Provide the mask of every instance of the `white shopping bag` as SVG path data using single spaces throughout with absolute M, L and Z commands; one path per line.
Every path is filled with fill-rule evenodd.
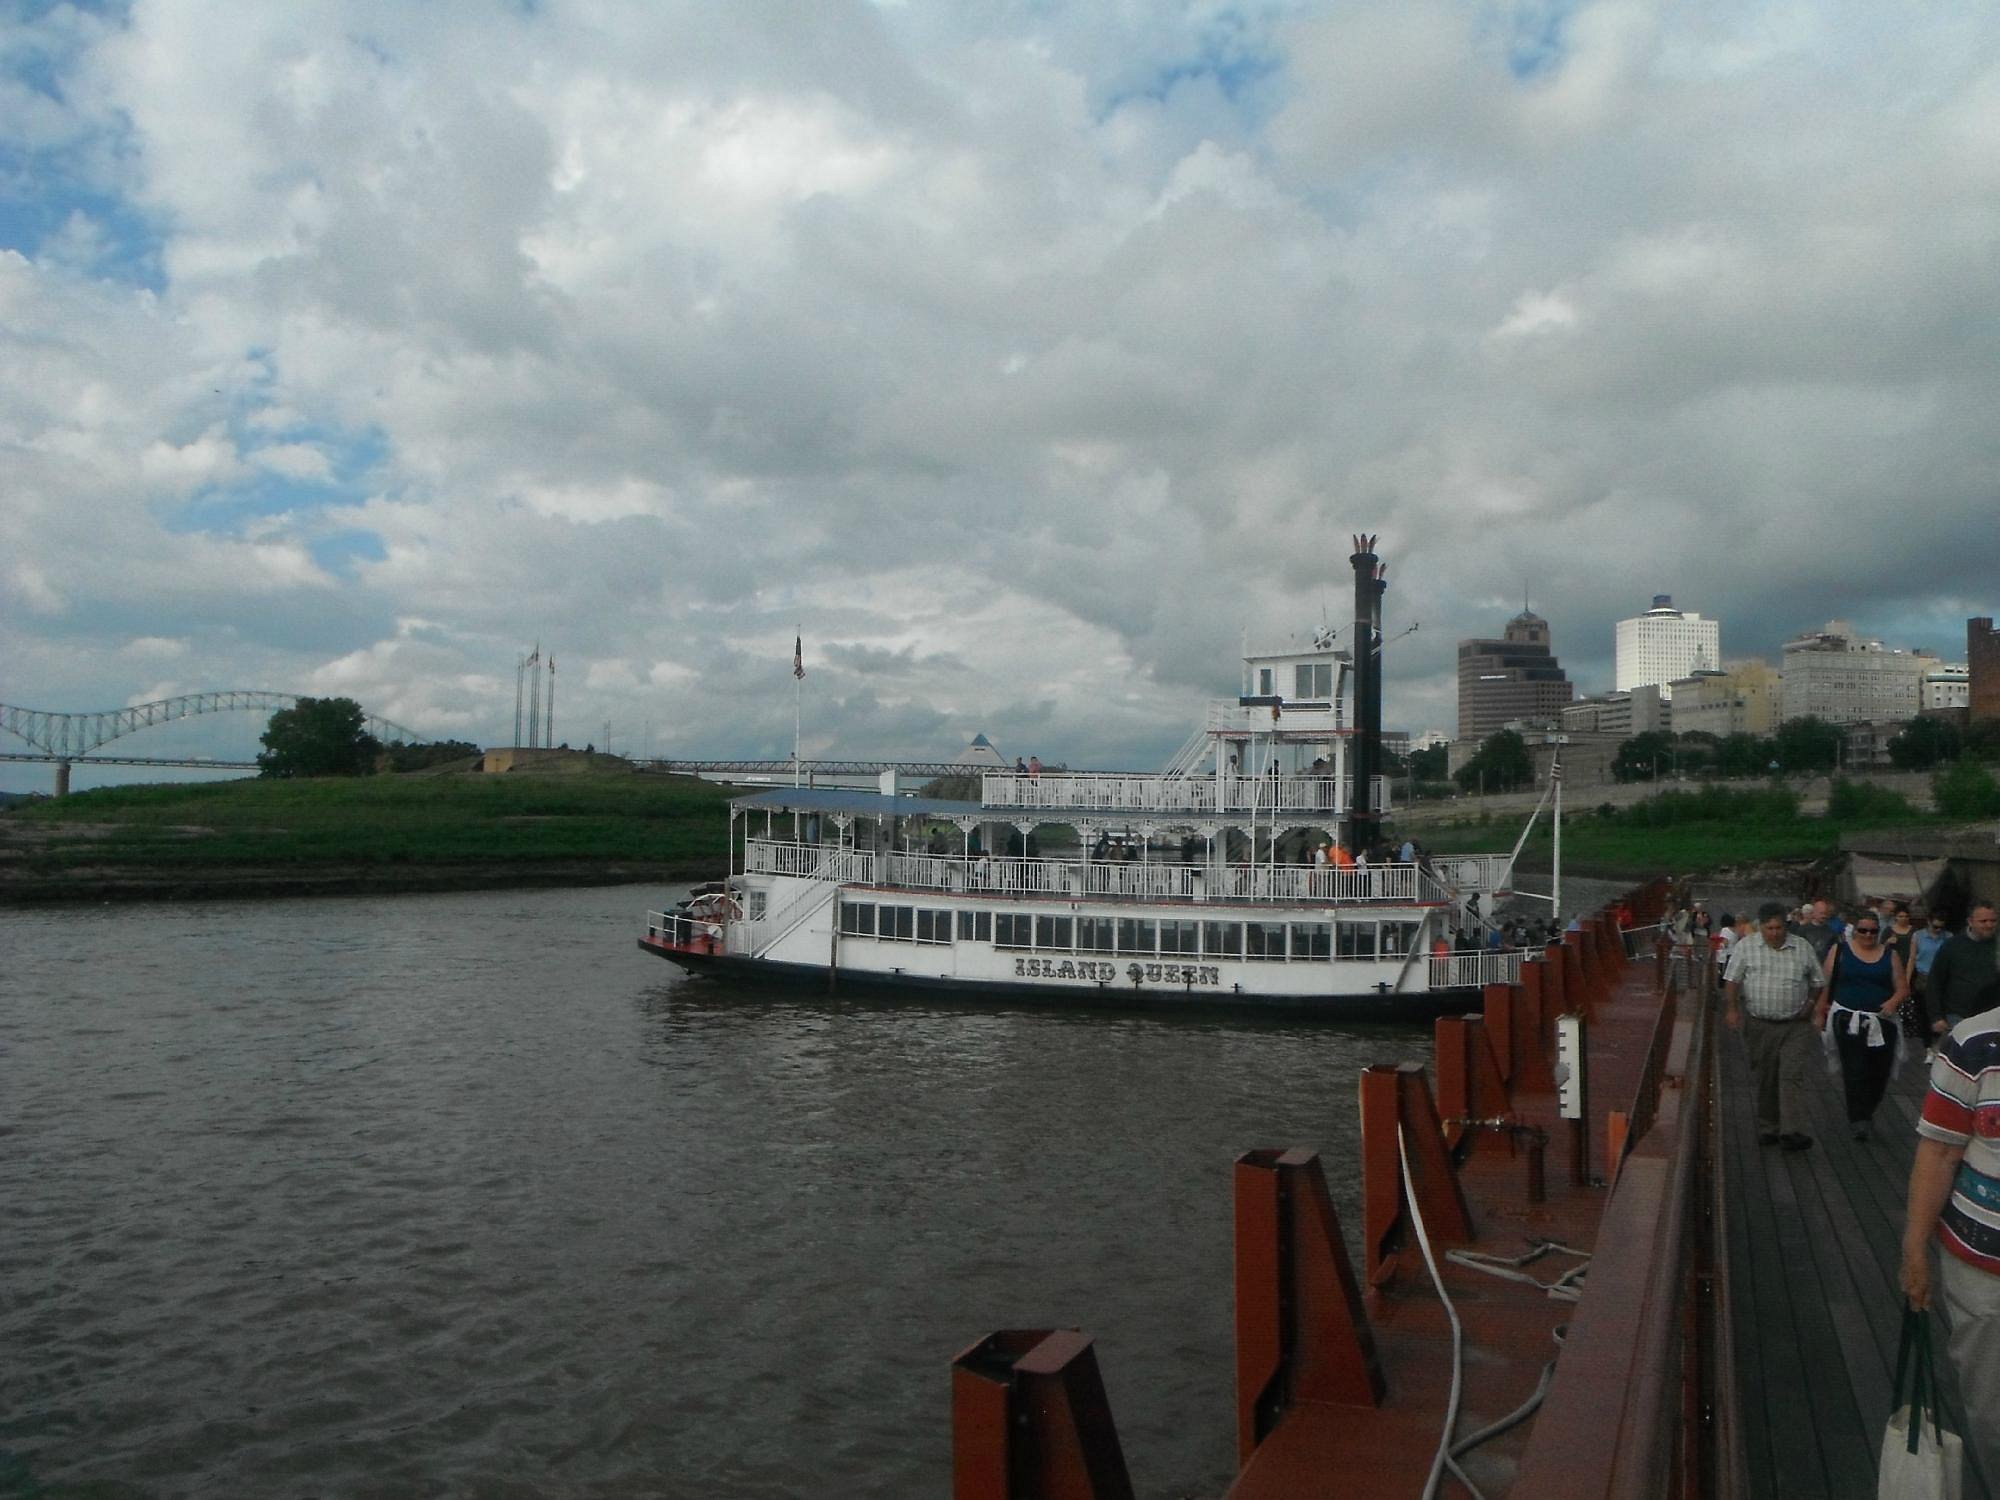
M 1961 1500 L 1962 1443 L 1958 1433 L 1937 1430 L 1930 1421 L 1920 1420 L 1916 1452 L 1909 1449 L 1910 1407 L 1899 1408 L 1889 1419 L 1882 1445 L 1878 1478 L 1878 1500 Z

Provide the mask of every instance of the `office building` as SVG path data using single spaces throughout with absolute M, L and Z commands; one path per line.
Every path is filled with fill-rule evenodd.
M 1968 670 L 1968 713 L 1972 721 L 2000 719 L 2000 631 L 1996 631 L 1992 619 L 1982 617 L 1968 620 L 1967 666 Z
M 1620 692 L 1647 685 L 1660 685 L 1666 698 L 1673 697 L 1668 685 L 1699 670 L 1719 667 L 1719 621 L 1674 608 L 1670 595 L 1654 595 L 1652 606 L 1642 615 L 1616 622 L 1614 689 Z
M 1780 693 L 1780 673 L 1767 662 L 1755 659 L 1730 663 L 1719 671 L 1699 671 L 1672 683 L 1673 722 L 1676 733 L 1708 733 L 1720 738 L 1737 733 L 1768 737 L 1777 728 Z
M 1573 689 L 1553 652 L 1548 621 L 1526 609 L 1508 622 L 1500 639 L 1462 639 L 1458 644 L 1458 739 L 1480 741 L 1515 720 L 1554 723 L 1573 696 Z
M 1674 732 L 1677 709 L 1667 700 L 1661 685 L 1647 684 L 1629 691 L 1588 696 L 1561 711 L 1561 726 L 1563 733 L 1575 735 L 1611 735 L 1621 739 L 1648 732 Z
M 1864 723 L 1899 724 L 1915 718 L 1921 709 L 1924 679 L 1941 664 L 1929 653 L 1889 649 L 1880 640 L 1861 638 L 1848 622 L 1837 620 L 1784 644 L 1781 674 L 1781 721 L 1813 716 L 1835 725 Z

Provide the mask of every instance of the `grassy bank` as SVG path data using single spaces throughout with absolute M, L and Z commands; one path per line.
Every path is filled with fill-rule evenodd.
M 101 789 L 0 813 L 0 891 L 18 898 L 164 887 L 180 890 L 215 881 L 240 888 L 249 872 L 281 889 L 431 887 L 525 883 L 550 879 L 651 878 L 670 871 L 708 872 L 724 861 L 726 790 L 696 780 L 609 773 L 560 776 L 408 776 L 288 781 L 264 780 Z
M 1872 828 L 1949 826 L 1950 820 L 1914 811 L 1902 797 L 1862 789 L 1836 793 L 1824 815 L 1801 814 L 1796 795 L 1778 789 L 1716 789 L 1693 792 L 1671 792 L 1629 808 L 1589 807 L 1566 809 L 1563 831 L 1565 865 L 1617 876 L 1670 870 L 1700 872 L 1788 863 L 1806 863 L 1835 854 L 1843 832 Z M 1418 834 L 1425 846 L 1441 853 L 1506 852 L 1518 836 L 1526 815 L 1491 816 L 1474 821 L 1425 827 Z M 1523 851 L 1523 860 L 1531 865 L 1546 865 L 1553 852 L 1552 828 L 1545 812 Z

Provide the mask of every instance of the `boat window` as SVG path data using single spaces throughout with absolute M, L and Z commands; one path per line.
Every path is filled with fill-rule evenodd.
M 1038 916 L 1036 920 L 1036 935 L 1035 946 L 1039 949 L 1053 949 L 1066 951 L 1072 948 L 1072 919 L 1068 917 Z
M 1251 922 L 1246 924 L 1247 956 L 1253 960 L 1283 960 L 1286 956 L 1286 926 L 1282 923 Z
M 1344 958 L 1373 958 L 1376 953 L 1376 924 L 1371 921 L 1350 921 L 1344 920 L 1337 923 L 1336 954 Z
M 1274 692 L 1273 668 L 1261 668 L 1259 672 L 1259 695 L 1267 697 L 1272 696 Z
M 1078 917 L 1076 921 L 1076 946 L 1080 951 L 1114 952 L 1114 919 L 1107 917 Z
M 878 932 L 881 937 L 905 941 L 912 941 L 915 935 L 914 908 L 906 906 L 885 906 L 879 907 L 878 922 Z
M 1159 925 L 1160 950 L 1162 954 L 1175 954 L 1196 955 L 1199 951 L 1199 925 L 1193 921 L 1162 920 Z
M 960 911 L 957 915 L 957 936 L 962 941 L 992 941 L 992 913 L 984 911 Z
M 1208 922 L 1203 924 L 1203 951 L 1206 956 L 1240 958 L 1243 952 L 1243 931 L 1241 923 L 1225 922 Z
M 916 940 L 920 942 L 948 943 L 951 939 L 952 929 L 952 913 L 947 910 L 919 909 L 916 914 Z
M 1331 955 L 1331 928 L 1325 923 L 1293 923 L 1290 928 L 1290 956 L 1294 959 L 1328 959 Z
M 748 893 L 746 916 L 748 920 L 755 921 L 763 919 L 767 911 L 768 892 L 760 890 L 753 890 Z
M 842 932 L 849 935 L 872 936 L 876 930 L 876 908 L 874 903 L 844 903 L 841 909 L 840 927 Z
M 1032 924 L 1030 916 L 1024 914 L 1000 913 L 995 915 L 995 946 L 1005 948 L 1026 948 L 1032 945 Z
M 1415 940 L 1419 924 L 1413 921 L 1383 921 L 1380 926 L 1379 950 L 1383 957 L 1402 957 L 1407 955 Z
M 1149 919 L 1118 918 L 1117 923 L 1117 951 L 1121 953 L 1142 954 L 1153 954 L 1157 952 L 1157 923 Z

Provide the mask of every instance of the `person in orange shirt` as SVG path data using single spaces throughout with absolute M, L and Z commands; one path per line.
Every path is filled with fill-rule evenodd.
M 1349 852 L 1343 843 L 1335 843 L 1332 848 L 1332 861 L 1338 868 L 1349 869 L 1354 868 L 1355 862 L 1353 855 Z

